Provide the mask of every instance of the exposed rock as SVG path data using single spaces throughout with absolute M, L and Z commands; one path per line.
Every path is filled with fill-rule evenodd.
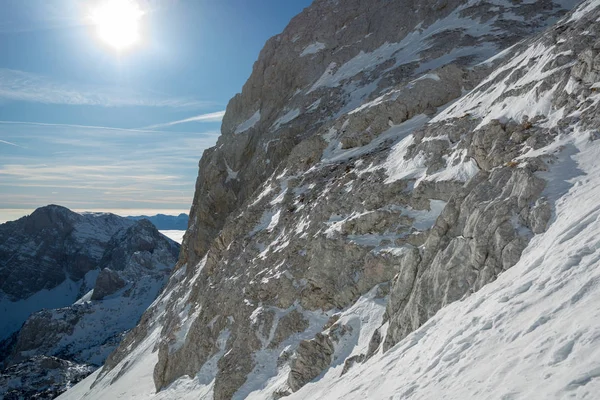
M 272 348 L 276 348 L 285 340 L 295 333 L 304 332 L 309 326 L 309 322 L 301 313 L 294 309 L 279 320 L 279 322 L 275 331 L 273 339 L 269 345 Z
M 117 272 L 115 272 L 108 268 L 104 268 L 99 274 L 95 284 L 91 298 L 91 300 L 100 300 L 109 295 L 114 293 L 125 286 L 126 284 L 125 280 L 122 279 Z
M 34 302 L 24 309 L 36 311 L 44 307 L 57 307 L 69 305 L 92 288 L 94 283 L 94 270 L 99 269 L 100 260 L 112 236 L 120 230 L 133 226 L 133 221 L 110 214 L 77 214 L 61 206 L 50 205 L 36 210 L 30 215 L 15 221 L 0 224 L 0 307 L 5 309 L 4 317 L 0 319 L 0 340 L 18 329 L 30 314 L 17 312 L 16 302 L 23 304 Z M 35 301 L 31 296 L 43 290 L 52 290 L 62 285 L 70 287 L 68 295 L 55 296 L 47 302 Z
M 291 369 L 287 383 L 294 392 L 318 376 L 329 366 L 334 349 L 329 336 L 318 333 L 314 339 L 300 342 L 296 351 L 295 356 L 291 363 Z
M 345 360 L 343 369 L 342 370 L 341 375 L 343 375 L 347 373 L 354 365 L 358 363 L 362 363 L 365 359 L 366 358 L 365 354 L 361 354 L 359 355 L 351 356 Z

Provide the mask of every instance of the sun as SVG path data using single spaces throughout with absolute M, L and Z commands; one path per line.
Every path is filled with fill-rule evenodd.
M 140 41 L 141 37 L 141 20 L 144 14 L 138 3 L 134 0 L 104 0 L 93 9 L 90 16 L 92 23 L 95 25 L 98 36 L 104 42 L 118 51 L 122 51 L 131 47 Z

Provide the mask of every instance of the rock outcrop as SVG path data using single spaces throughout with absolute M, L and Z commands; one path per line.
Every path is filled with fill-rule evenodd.
M 108 268 L 101 269 L 101 271 L 96 280 L 96 282 L 92 293 L 91 300 L 100 300 L 109 295 L 113 294 L 126 285 L 126 282 L 120 277 L 118 273 Z
M 553 164 L 564 149 L 556 141 L 578 129 L 598 129 L 597 72 L 598 10 L 585 5 L 543 33 L 534 34 L 560 18 L 573 3 L 531 2 L 346 2 L 316 1 L 265 46 L 243 91 L 229 103 L 218 145 L 203 154 L 190 220 L 179 262 L 164 292 L 94 378 L 95 389 L 125 378 L 138 360 L 153 360 L 152 372 L 155 390 L 167 392 L 187 383 L 217 399 L 243 398 L 257 390 L 264 397 L 288 395 L 337 366 L 342 375 L 380 351 L 385 351 L 419 327 L 443 307 L 482 288 L 517 263 L 532 237 L 545 231 L 553 219 L 553 195 L 562 178 L 553 178 Z

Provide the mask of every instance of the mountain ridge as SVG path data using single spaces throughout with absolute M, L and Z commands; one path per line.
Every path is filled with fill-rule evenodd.
M 153 223 L 154 226 L 159 230 L 181 230 L 185 231 L 187 229 L 189 216 L 185 213 L 181 213 L 176 216 L 172 215 L 160 214 L 161 213 L 151 216 L 144 215 L 138 216 L 127 216 L 126 218 L 133 220 L 137 220 L 146 219 Z

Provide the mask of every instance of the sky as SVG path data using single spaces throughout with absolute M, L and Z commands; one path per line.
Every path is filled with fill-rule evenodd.
M 311 3 L 307 0 L 0 0 L 0 187 L 0 222 L 16 219 L 45 204 L 59 204 L 78 211 L 110 211 L 124 215 L 188 212 L 192 201 L 199 160 L 203 150 L 215 144 L 220 131 L 220 123 L 228 100 L 241 90 L 261 49 L 268 38 L 282 31 L 292 17 Z M 129 34 L 135 27 L 137 42 L 124 48 Z M 131 7 L 136 11 L 134 21 L 127 17 Z M 129 8 L 122 12 L 122 3 L 127 3 Z

